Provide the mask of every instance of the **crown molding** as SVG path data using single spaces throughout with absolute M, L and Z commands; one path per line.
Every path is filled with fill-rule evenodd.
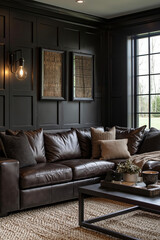
M 50 17 L 63 20 L 65 21 L 74 22 L 78 23 L 82 25 L 85 24 L 90 25 L 96 27 L 102 26 L 106 24 L 106 19 L 105 19 L 87 14 L 74 11 L 54 6 L 47 4 L 41 3 L 31 0 L 0 0 L 0 6 L 18 9 L 20 10 L 27 11 L 41 15 Z
M 95 16 L 66 9 L 38 2 L 31 0 L 0 0 L 0 6 L 12 8 L 21 10 L 40 15 L 45 16 L 56 19 L 61 20 L 66 22 L 70 22 L 82 25 L 88 26 L 92 26 L 94 28 L 99 28 L 108 30 L 111 29 L 124 28 L 133 26 L 141 24 L 154 22 L 160 20 L 160 7 L 150 10 L 143 11 L 136 13 L 128 14 L 123 16 L 111 18 L 112 19 L 106 19 Z
M 116 17 L 112 19 L 109 19 L 107 22 L 109 29 L 122 28 L 130 27 L 133 26 L 158 21 L 160 20 L 160 7 L 158 8 L 157 8 L 150 10 L 143 11 L 136 13 L 125 15 L 120 17 Z

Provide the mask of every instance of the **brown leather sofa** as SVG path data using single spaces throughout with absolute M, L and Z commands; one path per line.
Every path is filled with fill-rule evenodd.
M 110 161 L 106 161 L 97 159 L 91 159 L 91 136 L 89 130 L 81 130 L 81 136 L 75 133 L 75 129 L 65 133 L 61 133 L 61 131 L 49 131 L 44 134 L 44 143 L 43 140 L 43 132 L 41 128 L 40 130 L 26 132 L 30 145 L 37 157 L 36 159 L 37 163 L 32 166 L 27 166 L 19 168 L 19 161 L 14 159 L 6 159 L 1 154 L 0 163 L 0 216 L 6 216 L 8 213 L 34 207 L 50 204 L 67 200 L 78 198 L 78 187 L 84 185 L 96 183 L 103 179 L 108 170 L 116 168 L 117 163 L 124 161 L 124 159 L 118 159 Z M 152 169 L 160 171 L 160 162 L 149 161 L 149 162 L 145 164 L 144 169 Z M 16 135 L 18 132 L 9 132 L 8 135 Z M 36 141 L 37 147 L 33 146 Z M 43 158 L 39 153 L 43 153 Z M 45 156 L 44 153 L 44 145 L 45 147 Z M 72 146 L 74 146 L 74 151 L 72 147 Z M 75 159 L 74 156 L 78 156 Z
M 7 159 L 3 157 L 0 158 L 0 216 L 5 216 L 11 212 L 25 209 L 44 205 L 58 202 L 73 199 L 78 197 L 78 187 L 84 185 L 96 183 L 100 181 L 105 175 L 108 170 L 114 168 L 115 164 L 110 162 L 98 160 L 99 159 L 85 159 L 80 156 L 78 159 L 74 159 L 73 157 L 75 153 L 72 154 L 72 147 L 71 145 L 69 151 L 67 150 L 66 156 L 63 156 L 63 160 L 60 160 L 51 162 L 47 161 L 41 162 L 37 162 L 36 165 L 19 168 L 19 161 L 14 159 Z M 74 139 L 75 135 L 73 136 L 72 143 L 77 142 L 77 139 Z M 67 154 L 72 155 L 72 159 L 68 159 Z M 63 152 L 63 146 L 61 146 L 60 152 Z M 52 131 L 51 136 L 56 133 Z M 46 154 L 50 154 L 47 151 Z M 46 132 L 46 137 L 48 134 Z M 65 158 L 68 160 L 64 160 Z

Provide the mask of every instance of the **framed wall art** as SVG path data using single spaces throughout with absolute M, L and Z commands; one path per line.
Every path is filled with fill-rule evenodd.
M 76 53 L 73 53 L 72 62 L 72 100 L 75 101 L 92 101 L 94 98 L 94 59 L 93 55 Z
M 60 51 L 45 49 L 42 48 L 41 51 L 41 99 L 50 100 L 65 100 L 65 53 L 64 51 Z

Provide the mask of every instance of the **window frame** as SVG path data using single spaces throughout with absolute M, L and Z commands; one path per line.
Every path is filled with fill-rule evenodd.
M 160 55 L 160 50 L 159 52 L 151 53 L 150 40 L 151 37 L 160 36 L 160 31 L 157 31 L 157 32 L 141 34 L 136 35 L 132 37 L 132 72 L 133 86 L 134 84 L 133 90 L 133 94 L 134 98 L 133 103 L 133 120 L 135 127 L 138 127 L 138 115 L 141 114 L 147 114 L 148 116 L 148 126 L 150 129 L 151 125 L 151 115 L 154 114 L 159 114 L 160 116 L 160 112 L 152 112 L 151 109 L 151 96 L 155 95 L 160 96 L 160 92 L 158 93 L 151 93 L 151 77 L 154 76 L 159 75 L 160 77 L 160 72 L 158 73 L 151 73 L 151 56 L 154 55 Z M 148 56 L 148 73 L 146 74 L 142 74 L 142 75 L 137 73 L 137 58 L 141 56 Z M 148 88 L 148 93 L 144 94 L 140 93 L 138 93 L 138 80 L 136 79 L 141 76 L 147 76 L 149 81 L 148 84 L 149 84 Z M 148 53 L 144 54 L 138 54 L 137 51 L 137 39 L 148 38 Z M 140 96 L 148 96 L 149 100 L 148 98 L 148 112 L 142 112 L 138 111 L 138 109 L 137 98 Z

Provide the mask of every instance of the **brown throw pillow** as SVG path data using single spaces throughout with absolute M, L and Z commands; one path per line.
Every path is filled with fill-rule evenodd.
M 45 146 L 46 155 L 47 161 L 52 162 L 54 162 L 58 160 L 73 159 L 81 158 L 81 152 L 77 136 L 75 129 L 70 131 L 57 133 L 56 134 L 50 133 L 46 133 L 44 134 Z
M 125 128 L 116 126 L 116 139 L 122 139 L 127 138 L 128 140 L 128 149 L 131 155 L 135 154 L 136 152 L 137 154 L 138 148 L 139 147 L 144 135 L 145 131 L 146 125 L 143 126 L 138 128 Z
M 125 159 L 130 157 L 130 153 L 129 153 L 127 145 L 128 141 L 128 139 L 122 139 L 118 140 L 102 140 L 98 142 L 100 142 L 101 150 L 101 158 L 99 158 L 103 160 L 118 159 Z
M 23 131 L 21 131 L 15 136 L 5 135 L 1 133 L 0 132 L 0 137 L 3 144 L 3 146 L 4 152 L 6 157 L 11 159 L 15 159 L 19 161 L 20 168 L 29 166 L 37 164 L 37 163 L 35 160 L 33 155 L 27 138 Z
M 79 128 L 75 129 L 76 131 L 79 142 L 79 146 L 80 144 L 82 158 L 87 159 L 87 158 L 91 158 L 92 154 L 92 149 L 91 136 L 91 132 L 90 128 L 80 128 L 78 129 Z M 104 127 L 94 127 L 97 129 L 103 132 L 104 132 Z
M 114 127 L 109 130 L 110 131 L 103 132 L 97 129 L 93 128 L 91 128 L 92 145 L 92 158 L 100 158 L 101 154 L 101 152 L 99 140 L 115 140 L 115 127 Z
M 30 146 L 31 149 L 34 157 L 38 164 L 39 163 L 46 162 L 45 152 L 44 145 L 43 129 L 41 128 L 36 130 L 32 130 L 26 131 L 24 132 L 28 139 Z M 13 131 L 9 129 L 10 130 L 6 130 L 6 134 L 9 135 L 14 135 L 14 136 L 18 134 L 20 132 L 18 131 Z

